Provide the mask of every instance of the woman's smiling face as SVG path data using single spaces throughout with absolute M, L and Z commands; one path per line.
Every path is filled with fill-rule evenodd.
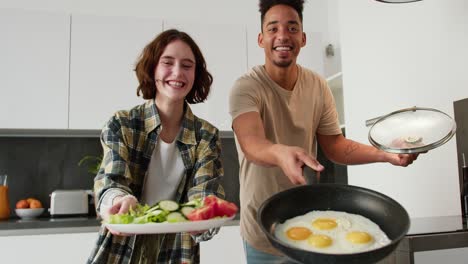
M 174 102 L 183 101 L 194 85 L 196 62 L 195 57 L 189 45 L 181 40 L 174 40 L 167 45 L 158 62 L 155 71 L 155 78 L 157 91 L 156 96 L 158 100 L 166 100 Z

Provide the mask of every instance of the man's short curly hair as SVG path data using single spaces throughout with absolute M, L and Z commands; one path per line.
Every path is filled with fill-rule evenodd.
M 272 7 L 278 5 L 284 5 L 289 6 L 294 9 L 295 9 L 298 14 L 302 23 L 303 19 L 303 6 L 305 1 L 303 0 L 260 0 L 259 3 L 259 10 L 261 14 L 261 25 L 263 29 L 263 27 L 264 17 L 267 11 Z

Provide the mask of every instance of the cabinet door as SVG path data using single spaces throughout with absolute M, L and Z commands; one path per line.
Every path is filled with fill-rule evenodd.
M 232 131 L 231 126 L 231 118 L 229 114 L 229 92 L 236 79 L 246 72 L 247 65 L 246 31 L 244 26 L 240 25 L 202 24 L 185 21 L 170 21 L 164 21 L 164 29 L 175 28 L 184 31 L 190 35 L 199 46 L 205 58 L 208 70 L 213 76 L 213 84 L 209 95 L 206 101 L 202 103 L 191 105 L 194 114 L 210 122 L 221 130 L 228 131 Z
M 162 30 L 162 20 L 130 17 L 113 17 L 72 14 L 71 36 L 70 102 L 70 129 L 101 129 L 114 112 L 124 109 L 129 109 L 136 105 L 144 103 L 143 97 L 137 97 L 136 92 L 138 82 L 134 70 L 136 62 L 144 47 L 156 37 Z
M 243 247 L 243 243 L 242 239 L 240 235 L 240 227 L 237 225 L 233 226 L 225 226 L 221 228 L 218 234 L 214 236 L 211 240 L 204 242 L 200 242 L 200 257 L 201 263 L 206 264 L 216 264 L 220 263 L 227 264 L 245 264 L 246 262 L 245 253 Z
M 31 11 L 11 9 L 0 9 L 0 103 L 0 123 L 2 128 L 37 129 L 64 129 L 68 127 L 68 97 L 69 63 L 69 41 L 70 37 L 69 30 L 70 16 L 66 14 L 41 11 Z
M 71 264 L 78 264 L 85 263 L 89 256 L 98 238 L 98 231 L 89 233 L 74 233 L 62 234 L 40 235 L 17 236 L 13 237 L 9 236 L 0 237 L 0 248 L 2 263 L 16 263 L 20 264 L 35 263 L 62 264 L 64 263 Z

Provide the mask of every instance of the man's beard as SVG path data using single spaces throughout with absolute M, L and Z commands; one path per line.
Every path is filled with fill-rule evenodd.
M 273 61 L 273 63 L 277 66 L 282 68 L 286 68 L 290 66 L 293 62 L 293 60 L 289 60 L 287 61 Z

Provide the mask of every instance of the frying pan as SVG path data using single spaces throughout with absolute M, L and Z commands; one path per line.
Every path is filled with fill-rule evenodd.
M 396 249 L 398 244 L 408 231 L 410 223 L 408 213 L 399 203 L 385 195 L 365 188 L 342 184 L 323 183 L 319 184 L 298 186 L 273 195 L 262 204 L 257 213 L 257 221 L 273 246 L 290 258 L 301 263 L 354 263 L 359 264 L 374 263 L 384 258 Z M 327 254 L 308 251 L 290 246 L 276 238 L 274 234 L 276 225 L 284 222 L 290 218 L 308 213 L 313 210 L 326 210 L 343 211 L 349 213 L 361 215 L 368 218 L 377 224 L 386 234 L 391 241 L 389 245 L 369 251 L 351 254 Z

